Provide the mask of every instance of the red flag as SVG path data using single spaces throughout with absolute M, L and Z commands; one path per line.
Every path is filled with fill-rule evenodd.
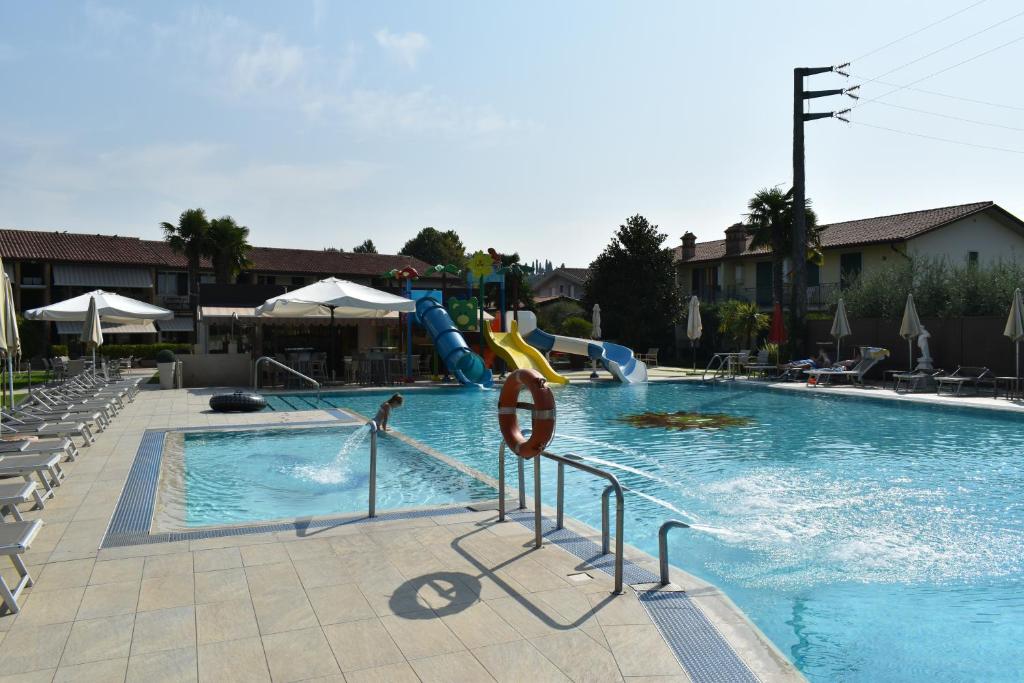
M 777 344 L 783 344 L 787 340 L 781 304 L 776 303 L 773 313 L 771 326 L 768 337 L 769 342 Z

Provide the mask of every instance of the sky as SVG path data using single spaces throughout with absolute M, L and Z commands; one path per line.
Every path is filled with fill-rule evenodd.
M 1016 86 L 1024 59 L 1024 9 L 1017 0 L 810 2 L 488 2 L 458 1 L 368 3 L 294 0 L 290 2 L 146 3 L 88 2 L 2 3 L 0 18 L 0 227 L 160 237 L 159 225 L 198 205 L 212 216 L 230 215 L 251 229 L 250 242 L 264 246 L 350 249 L 369 237 L 382 253 L 394 253 L 423 226 L 457 230 L 469 250 L 493 248 L 571 266 L 587 266 L 628 216 L 639 212 L 658 225 L 672 247 L 688 229 L 702 239 L 721 239 L 725 228 L 742 218 L 748 198 L 761 187 L 791 183 L 793 67 L 851 63 L 849 80 L 831 72 L 808 80 L 811 89 L 863 86 L 849 125 L 831 118 L 807 123 L 807 190 L 823 223 L 989 199 L 1024 218 L 1024 91 Z M 846 96 L 812 100 L 814 111 L 830 111 L 856 104 Z

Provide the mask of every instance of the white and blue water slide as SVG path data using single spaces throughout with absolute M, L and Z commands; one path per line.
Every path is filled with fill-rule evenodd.
M 552 351 L 589 357 L 599 363 L 619 381 L 625 383 L 642 383 L 647 381 L 647 368 L 645 364 L 634 357 L 632 350 L 624 346 L 604 341 L 569 337 L 548 333 L 536 327 L 536 318 L 531 311 L 519 311 L 519 332 L 528 343 L 543 352 Z

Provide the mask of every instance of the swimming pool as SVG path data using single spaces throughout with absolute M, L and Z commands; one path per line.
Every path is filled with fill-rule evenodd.
M 1019 417 L 824 395 L 808 396 L 751 387 L 690 384 L 572 386 L 556 389 L 559 419 L 552 450 L 595 457 L 637 493 L 626 495 L 626 540 L 652 554 L 657 552 L 656 530 L 664 519 L 677 516 L 695 527 L 672 535 L 672 562 L 721 587 L 812 681 L 1020 680 L 1019 652 L 1024 638 L 1024 424 Z M 407 392 L 406 405 L 391 418 L 395 428 L 494 477 L 497 469 L 496 391 L 428 390 Z M 639 428 L 616 420 L 627 414 L 683 410 L 751 418 L 751 424 L 714 430 L 672 431 Z M 601 484 L 572 470 L 567 475 L 567 513 L 597 527 Z M 328 404 L 371 415 L 389 391 L 325 395 Z M 546 493 L 553 493 L 554 472 L 545 473 Z
M 368 431 L 367 427 L 314 427 L 192 432 L 182 434 L 178 447 L 165 447 L 165 468 L 161 479 L 159 525 L 165 527 L 202 527 L 311 516 L 366 512 L 368 503 L 369 457 Z M 453 468 L 390 436 L 381 435 L 378 440 L 377 510 L 383 510 L 441 505 L 496 498 L 495 490 L 476 479 Z

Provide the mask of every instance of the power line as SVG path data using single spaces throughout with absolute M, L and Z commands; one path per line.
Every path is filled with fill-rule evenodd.
M 988 55 L 999 50 L 1024 40 L 1024 35 L 994 47 L 942 69 L 934 72 L 903 85 L 896 87 L 892 90 L 874 98 L 859 102 L 857 106 L 862 106 L 869 103 L 874 102 L 916 84 L 942 74 L 960 66 Z
M 885 72 L 865 82 L 869 83 L 912 65 L 921 61 L 965 42 L 1024 15 L 1024 11 L 1001 20 L 982 29 L 932 51 Z
M 911 32 L 855 58 L 851 62 L 857 62 L 918 34 L 957 16 L 986 2 L 988 0 L 980 0 L 955 12 L 921 28 Z
M 893 108 L 937 117 L 984 126 L 1019 132 L 1024 132 L 1024 128 L 1010 126 L 951 115 L 906 106 L 883 102 L 877 102 L 877 104 Z
M 1024 150 L 999 147 L 979 144 L 958 140 L 897 129 L 856 121 L 849 121 L 850 125 L 856 125 L 886 131 L 899 134 L 948 143 L 995 151 L 1024 155 Z
M 924 94 L 956 100 L 974 104 L 1019 111 L 1024 111 L 1024 106 L 1013 105 L 982 100 L 924 89 L 904 86 L 891 82 L 876 80 L 875 82 L 880 85 L 900 88 Z M 862 77 L 851 72 L 851 76 L 859 79 Z

